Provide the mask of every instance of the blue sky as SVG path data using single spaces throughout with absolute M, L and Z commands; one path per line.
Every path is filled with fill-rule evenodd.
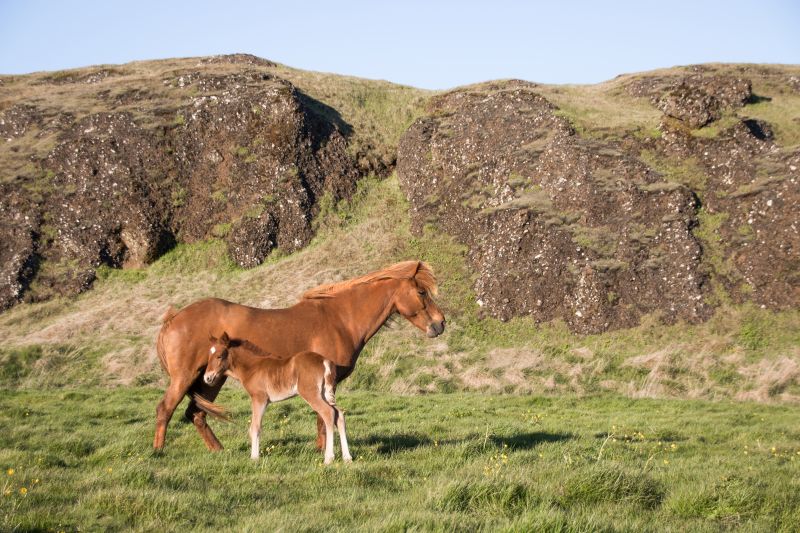
M 800 0 L 726 1 L 680 0 L 607 2 L 570 0 L 559 2 L 465 1 L 385 1 L 361 2 L 342 0 L 294 2 L 196 1 L 78 1 L 0 0 L 0 73 L 10 74 L 148 59 L 246 52 L 299 68 L 387 80 L 427 88 L 439 89 L 496 78 L 518 78 L 549 83 L 595 83 L 622 73 L 704 62 L 800 63 Z

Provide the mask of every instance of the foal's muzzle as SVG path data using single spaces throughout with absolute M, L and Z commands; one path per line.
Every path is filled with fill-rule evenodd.
M 427 336 L 430 338 L 434 338 L 440 335 L 444 331 L 445 323 L 444 319 L 439 322 L 433 322 L 428 326 L 427 331 Z
M 205 373 L 203 378 L 206 384 L 211 385 L 216 381 L 217 377 L 217 373 L 207 373 L 209 372 Z

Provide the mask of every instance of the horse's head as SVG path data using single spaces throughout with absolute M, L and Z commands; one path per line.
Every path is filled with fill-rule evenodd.
M 395 294 L 394 305 L 398 313 L 407 319 L 415 326 L 426 333 L 428 337 L 436 337 L 444 331 L 445 323 L 445 317 L 433 299 L 437 289 L 435 279 L 431 270 L 425 263 L 420 262 L 416 273 L 412 278 L 403 280 Z
M 219 338 L 210 335 L 209 338 L 211 345 L 208 354 L 208 361 L 203 378 L 206 383 L 210 385 L 214 383 L 218 377 L 226 373 L 230 365 L 229 356 L 229 349 L 237 345 L 236 341 L 230 339 L 227 333 L 223 332 Z

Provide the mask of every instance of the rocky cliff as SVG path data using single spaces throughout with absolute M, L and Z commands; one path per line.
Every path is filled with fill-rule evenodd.
M 226 56 L 206 59 L 157 62 L 47 74 L 2 78 L 0 89 L 0 161 L 3 172 L 0 187 L 0 280 L 0 309 L 22 299 L 38 301 L 56 294 L 73 294 L 90 287 L 99 266 L 138 267 L 147 264 L 176 242 L 191 242 L 212 237 L 223 238 L 234 261 L 247 268 L 260 264 L 274 247 L 291 253 L 312 239 L 312 219 L 324 194 L 340 199 L 351 193 L 358 175 L 355 158 L 348 153 L 346 134 L 335 114 L 322 112 L 326 107 L 270 71 L 273 63 L 250 56 Z
M 410 201 L 412 222 L 418 232 L 429 222 L 469 246 L 469 259 L 477 274 L 475 288 L 480 306 L 501 319 L 528 314 L 541 321 L 563 318 L 574 332 L 590 333 L 635 325 L 644 314 L 657 313 L 667 322 L 704 320 L 720 303 L 750 301 L 774 310 L 800 304 L 799 165 L 796 119 L 781 118 L 782 139 L 777 139 L 769 122 L 748 116 L 749 110 L 774 97 L 797 104 L 798 78 L 778 69 L 696 67 L 663 73 L 623 77 L 582 93 L 517 81 L 490 83 L 458 89 L 431 99 L 427 115 L 414 123 L 399 143 L 397 173 Z M 760 92 L 755 93 L 749 74 L 757 80 Z M 618 120 L 627 114 L 644 120 Z

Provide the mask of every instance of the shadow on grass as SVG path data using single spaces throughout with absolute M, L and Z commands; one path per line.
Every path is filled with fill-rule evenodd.
M 560 442 L 570 440 L 575 438 L 573 434 L 563 433 L 532 432 L 528 433 L 524 433 L 508 436 L 492 436 L 488 439 L 496 445 L 506 445 L 513 450 L 525 450 L 534 448 L 543 443 Z
M 371 435 L 365 438 L 355 440 L 354 445 L 377 446 L 377 453 L 387 455 L 402 451 L 411 450 L 424 446 L 434 445 L 434 440 L 425 436 L 410 434 L 393 434 L 391 435 Z M 506 436 L 489 436 L 486 442 L 496 446 L 507 445 L 510 449 L 517 450 L 531 449 L 543 443 L 566 441 L 575 438 L 574 435 L 563 433 L 532 432 Z M 469 436 L 464 438 L 454 439 L 445 439 L 437 441 L 439 446 L 455 446 L 467 443 L 476 443 L 482 438 L 478 436 Z
M 433 441 L 428 437 L 410 434 L 394 434 L 390 435 L 371 435 L 365 438 L 356 440 L 357 445 L 363 445 L 370 446 L 377 445 L 377 453 L 389 455 L 401 451 L 415 449 L 421 446 L 431 445 Z

